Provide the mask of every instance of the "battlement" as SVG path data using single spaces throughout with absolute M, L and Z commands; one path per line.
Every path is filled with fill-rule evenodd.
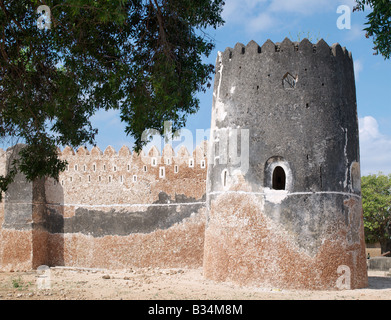
M 173 178 L 183 178 L 183 174 L 177 174 L 180 172 L 179 168 L 202 169 L 206 176 L 207 160 L 207 141 L 203 141 L 191 152 L 183 145 L 178 148 L 176 153 L 171 144 L 166 144 L 161 153 L 156 146 L 152 146 L 146 154 L 142 149 L 139 153 L 130 150 L 128 146 L 122 146 L 118 152 L 111 146 L 108 146 L 103 152 L 99 147 L 95 146 L 90 150 L 85 147 L 80 147 L 75 151 L 72 147 L 67 146 L 62 150 L 57 147 L 58 155 L 62 160 L 66 160 L 68 164 L 66 170 L 60 174 L 60 180 L 64 179 L 74 172 L 90 174 L 98 173 L 101 171 L 108 171 L 113 170 L 118 173 L 124 172 L 126 176 L 133 172 L 144 175 L 149 167 L 158 169 L 163 166 L 173 167 L 173 170 L 176 174 Z M 0 148 L 0 174 L 6 174 L 7 153 L 14 148 L 10 148 L 5 151 Z M 53 185 L 57 182 L 53 179 L 49 179 Z M 160 177 L 164 174 L 158 173 Z
M 316 44 L 312 43 L 306 38 L 299 42 L 292 42 L 289 38 L 285 38 L 282 42 L 275 43 L 269 39 L 261 46 L 252 40 L 246 46 L 241 43 L 237 43 L 233 48 L 227 47 L 224 52 L 218 53 L 222 56 L 222 61 L 230 61 L 238 57 L 245 56 L 253 56 L 258 55 L 262 58 L 262 55 L 271 55 L 276 54 L 290 56 L 295 54 L 308 55 L 315 55 L 324 57 L 328 56 L 343 60 L 352 61 L 352 53 L 337 43 L 329 46 L 324 39 L 319 40 Z
M 58 147 L 58 155 L 62 158 L 66 159 L 71 158 L 75 159 L 80 158 L 84 159 L 87 157 L 91 159 L 114 158 L 119 158 L 140 159 L 149 162 L 149 159 L 156 158 L 160 160 L 168 158 L 178 162 L 186 161 L 190 158 L 194 158 L 195 161 L 200 161 L 206 159 L 207 155 L 207 141 L 204 141 L 199 145 L 190 153 L 186 147 L 182 145 L 178 149 L 176 153 L 170 144 L 166 144 L 161 153 L 156 146 L 152 146 L 146 154 L 144 150 L 142 150 L 138 153 L 134 151 L 133 152 L 126 146 L 122 146 L 118 153 L 112 146 L 108 146 L 103 152 L 99 147 L 95 146 L 90 150 L 85 147 L 80 147 L 75 151 L 71 146 L 66 146 L 62 151 Z
M 90 150 L 85 147 L 79 147 L 76 151 L 67 145 L 62 151 L 58 149 L 59 158 L 67 162 L 66 170 L 60 173 L 58 181 L 50 178 L 46 182 L 46 200 L 51 203 L 74 203 L 87 205 L 120 204 L 151 204 L 159 199 L 159 193 L 163 192 L 169 196 L 174 197 L 179 194 L 184 194 L 195 199 L 201 199 L 205 192 L 205 185 L 207 170 L 207 141 L 202 141 L 191 153 L 183 144 L 175 150 L 170 144 L 166 144 L 160 153 L 156 146 L 152 146 L 148 151 L 133 152 L 125 145 L 117 152 L 112 146 L 108 146 L 103 152 L 97 145 Z

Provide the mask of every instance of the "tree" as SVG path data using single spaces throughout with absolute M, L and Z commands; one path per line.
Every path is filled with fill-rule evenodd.
M 369 6 L 372 11 L 367 15 L 368 22 L 365 24 L 369 26 L 363 30 L 367 31 L 366 32 L 366 38 L 373 37 L 375 54 L 379 54 L 383 55 L 385 59 L 389 59 L 391 56 L 391 2 L 388 0 L 356 0 L 357 5 L 352 11 L 364 11 L 366 5 Z
M 9 174 L 0 177 L 0 190 L 5 191 L 16 172 L 21 171 L 29 181 L 46 176 L 57 178 L 67 165 L 58 159 L 57 146 L 69 145 L 75 148 L 86 143 L 93 144 L 97 130 L 92 127 L 89 119 L 99 109 L 120 109 L 122 121 L 126 122 L 126 133 L 135 138 L 135 149 L 139 151 L 145 143 L 143 133 L 145 129 L 157 130 L 163 135 L 165 121 L 172 121 L 172 133 L 185 125 L 187 115 L 195 113 L 200 105 L 195 93 L 205 91 L 209 87 L 214 66 L 202 62 L 203 57 L 209 55 L 214 47 L 213 40 L 204 32 L 207 27 L 216 28 L 223 23 L 221 13 L 224 2 L 220 0 L 70 0 L 50 0 L 46 1 L 30 0 L 6 1 L 0 0 L 0 140 L 11 139 L 25 143 L 18 160 L 13 163 Z
M 391 174 L 387 176 L 380 173 L 377 175 L 370 175 L 362 177 L 362 194 L 364 217 L 364 226 L 366 242 L 371 243 L 380 242 L 382 253 L 391 251 Z

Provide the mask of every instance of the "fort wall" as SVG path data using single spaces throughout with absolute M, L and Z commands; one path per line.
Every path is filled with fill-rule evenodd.
M 232 281 L 240 284 L 295 289 L 337 289 L 341 276 L 348 282 L 348 290 L 367 286 L 367 276 L 360 178 L 360 166 L 357 109 L 352 54 L 338 44 L 330 46 L 323 40 L 313 45 L 306 39 L 298 43 L 286 39 L 280 43 L 266 42 L 261 46 L 252 41 L 246 46 L 239 44 L 218 54 L 214 87 L 210 142 L 201 144 L 191 153 L 182 147 L 176 155 L 170 146 L 165 146 L 161 155 L 155 147 L 147 153 L 134 154 L 125 146 L 117 152 L 111 147 L 74 150 L 68 147 L 58 153 L 69 164 L 58 180 L 48 179 L 28 182 L 19 174 L 6 193 L 0 211 L 0 270 L 31 269 L 43 264 L 83 267 L 117 268 L 142 267 L 203 267 L 203 276 L 218 281 Z M 7 172 L 9 163 L 20 145 L 0 153 L 0 170 Z
M 35 268 L 42 264 L 87 267 L 118 268 L 150 266 L 171 267 L 198 267 L 202 265 L 205 209 L 205 190 L 207 165 L 206 154 L 206 141 L 191 153 L 183 146 L 176 154 L 170 145 L 165 145 L 161 155 L 155 146 L 146 154 L 137 154 L 124 147 L 117 152 L 112 147 L 108 147 L 102 152 L 97 146 L 89 151 L 83 147 L 75 151 L 70 146 L 59 152 L 59 157 L 68 163 L 66 170 L 60 174 L 58 181 L 50 178 L 32 183 L 23 182 L 23 177 L 19 177 L 6 194 L 5 205 L 9 205 L 11 194 L 17 197 L 19 207 L 6 211 L 5 215 L 9 222 L 2 224 L 1 234 L 7 246 L 2 252 L 1 269 L 24 269 Z M 22 219 L 29 219 L 28 229 L 17 222 Z M 21 251 L 25 251 L 26 261 L 21 263 Z M 24 188 L 13 188 L 18 183 L 24 183 Z M 17 243 L 22 244 L 16 251 Z M 12 252 L 19 252 L 16 257 Z M 28 207 L 22 210 L 20 206 Z M 20 212 L 27 212 L 21 216 Z

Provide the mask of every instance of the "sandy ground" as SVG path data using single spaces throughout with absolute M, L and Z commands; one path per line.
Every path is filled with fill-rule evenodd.
M 278 288 L 259 288 L 243 287 L 228 283 L 218 283 L 204 279 L 202 275 L 202 269 L 154 269 L 150 268 L 123 270 L 82 269 L 58 267 L 48 269 L 45 273 L 36 271 L 24 272 L 0 272 L 0 300 L 117 300 L 121 299 L 134 300 L 267 300 L 358 300 L 391 300 L 391 277 L 385 272 L 369 271 L 369 287 L 364 289 L 335 291 L 308 291 L 282 290 Z

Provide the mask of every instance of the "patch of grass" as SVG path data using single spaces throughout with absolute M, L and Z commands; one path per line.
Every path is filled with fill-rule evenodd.
M 11 279 L 12 283 L 12 287 L 19 290 L 23 290 L 28 289 L 28 287 L 32 284 L 31 282 L 27 282 L 27 284 L 20 276 L 17 278 Z

